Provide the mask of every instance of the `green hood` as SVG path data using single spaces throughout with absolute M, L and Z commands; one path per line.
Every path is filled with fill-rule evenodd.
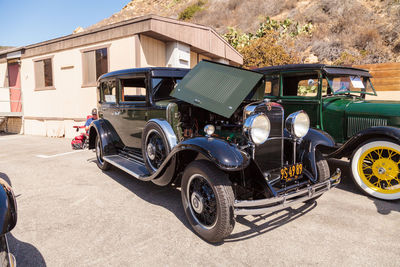
M 324 103 L 326 110 L 343 110 L 346 118 L 352 117 L 361 118 L 365 118 L 382 119 L 387 122 L 387 125 L 390 126 L 400 127 L 400 101 L 371 100 L 355 99 L 347 97 L 334 97 L 325 99 Z
M 233 114 L 242 102 L 259 82 L 263 78 L 263 74 L 258 73 L 251 71 L 213 62 L 205 61 L 201 61 L 187 74 L 172 92 L 171 96 L 202 108 L 228 118 Z

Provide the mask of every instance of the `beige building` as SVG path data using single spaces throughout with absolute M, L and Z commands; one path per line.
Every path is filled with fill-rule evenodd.
M 58 137 L 64 136 L 70 138 L 76 135 L 73 125 L 83 125 L 86 117 L 97 104 L 96 80 L 101 74 L 120 69 L 153 66 L 191 68 L 204 58 L 228 64 L 237 65 L 242 64 L 242 56 L 211 28 L 157 16 L 149 15 L 110 25 L 104 27 L 43 42 L 0 52 L 0 130 L 35 135 Z

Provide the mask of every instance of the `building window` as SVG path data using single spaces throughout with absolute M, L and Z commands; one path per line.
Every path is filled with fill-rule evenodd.
M 83 86 L 96 86 L 96 82 L 99 77 L 103 74 L 108 72 L 108 47 L 96 48 L 98 49 L 86 50 L 82 51 L 82 57 L 83 79 Z
M 34 61 L 35 83 L 35 89 L 38 90 L 50 89 L 54 89 L 53 82 L 52 58 L 44 58 L 46 59 L 42 59 L 36 60 Z

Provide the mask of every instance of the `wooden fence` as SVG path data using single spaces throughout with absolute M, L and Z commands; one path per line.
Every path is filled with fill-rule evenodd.
M 369 70 L 373 77 L 372 82 L 376 91 L 400 91 L 400 63 L 382 63 L 380 64 L 353 65 L 353 67 L 365 69 Z

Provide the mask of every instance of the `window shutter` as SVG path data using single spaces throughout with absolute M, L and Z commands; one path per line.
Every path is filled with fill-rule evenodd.
M 44 62 L 41 60 L 39 61 L 34 62 L 35 81 L 35 84 L 36 88 L 43 88 L 45 87 L 44 80 Z
M 83 84 L 87 85 L 88 84 L 92 84 L 96 82 L 96 62 L 95 51 L 89 51 L 83 53 Z

